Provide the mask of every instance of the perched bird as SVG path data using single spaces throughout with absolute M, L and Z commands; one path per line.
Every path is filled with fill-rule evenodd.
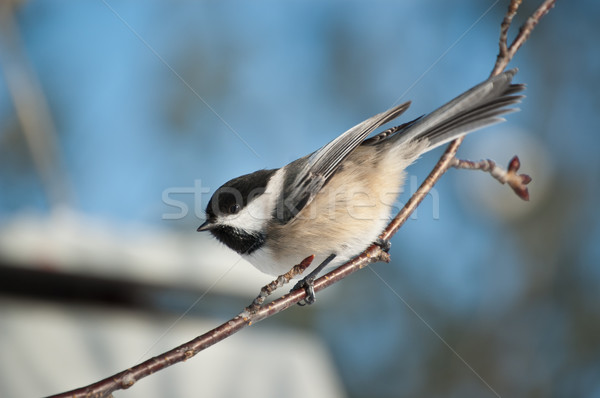
M 353 127 L 313 153 L 292 162 L 278 169 L 261 170 L 232 179 L 219 188 L 213 195 L 206 208 L 206 220 L 197 231 L 209 231 L 218 240 L 239 254 L 261 271 L 273 275 L 282 274 L 314 253 L 315 259 L 309 270 L 338 266 L 361 252 L 374 242 L 387 247 L 388 242 L 381 242 L 378 237 L 389 221 L 393 204 L 401 192 L 406 168 L 422 154 L 463 135 L 504 120 L 499 116 L 518 110 L 509 106 L 519 102 L 523 96 L 516 94 L 525 88 L 523 84 L 510 84 L 518 69 L 512 69 L 482 82 L 431 113 L 367 139 L 374 130 L 398 117 L 411 105 L 407 102 L 376 115 Z M 307 302 L 313 301 L 312 282 L 316 276 L 313 271 L 305 280 L 308 294 Z

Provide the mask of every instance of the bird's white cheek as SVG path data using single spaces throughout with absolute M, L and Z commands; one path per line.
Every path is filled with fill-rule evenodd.
M 242 229 L 251 232 L 262 232 L 265 228 L 266 223 L 272 218 L 273 210 L 284 179 L 284 173 L 283 169 L 279 169 L 270 180 L 264 192 L 258 196 L 253 198 L 248 205 L 243 208 L 239 213 L 232 215 L 222 216 L 218 218 L 217 223 L 222 225 L 226 225 Z
M 264 204 L 258 203 L 261 200 L 257 198 L 249 205 L 237 214 L 218 217 L 217 224 L 226 225 L 242 229 L 248 231 L 261 231 L 264 225 L 268 220 L 268 213 Z

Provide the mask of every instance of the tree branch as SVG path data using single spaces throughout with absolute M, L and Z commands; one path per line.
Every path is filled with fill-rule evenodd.
M 112 376 L 85 387 L 56 395 L 49 398 L 102 398 L 110 396 L 113 391 L 129 388 L 140 379 L 174 364 L 184 361 L 242 329 L 288 308 L 305 298 L 305 289 L 295 290 L 263 306 L 264 299 L 278 286 L 290 280 L 285 275 L 266 286 L 250 306 L 232 319 L 196 338 L 171 350 Z M 379 237 L 388 241 L 404 223 L 445 172 L 451 167 L 462 163 L 454 157 L 464 138 L 460 137 L 449 144 L 444 153 L 424 182 Z M 507 47 L 507 32 L 522 0 L 512 0 L 501 26 L 500 41 L 500 51 L 491 76 L 498 75 L 503 71 L 543 16 L 553 7 L 556 0 L 545 0 L 521 28 L 516 38 L 511 45 Z M 388 254 L 376 245 L 371 245 L 361 254 L 315 281 L 314 290 L 318 292 L 373 262 L 389 260 Z M 304 265 L 308 266 L 313 259 L 309 257 L 289 272 L 295 274 Z M 492 164 L 482 165 L 478 168 L 484 169 Z
M 499 45 L 500 49 L 495 65 L 492 71 L 491 76 L 499 75 L 503 71 L 519 49 L 529 37 L 531 33 L 540 20 L 544 16 L 554 7 L 556 0 L 544 0 L 543 2 L 521 27 L 517 36 L 510 46 L 511 47 L 507 47 L 507 33 L 513 18 L 521 4 L 522 0 L 511 0 L 509 7 L 501 26 L 501 32 Z

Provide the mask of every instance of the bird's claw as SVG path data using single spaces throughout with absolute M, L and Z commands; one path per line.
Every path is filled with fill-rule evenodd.
M 306 294 L 305 298 L 298 303 L 299 306 L 312 305 L 316 300 L 316 294 L 314 288 L 314 278 L 307 277 L 301 280 L 296 284 L 292 290 L 301 289 L 299 288 L 304 288 Z
M 383 239 L 379 237 L 373 243 L 378 246 L 382 249 L 382 251 L 386 253 L 389 252 L 390 248 L 391 248 L 391 244 L 390 240 L 386 239 Z

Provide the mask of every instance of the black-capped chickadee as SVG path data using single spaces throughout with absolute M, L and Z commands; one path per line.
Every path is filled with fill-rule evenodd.
M 361 252 L 374 242 L 388 223 L 393 205 L 403 186 L 405 168 L 424 153 L 468 133 L 505 120 L 499 116 L 518 110 L 508 106 L 519 102 L 523 95 L 515 95 L 525 88 L 522 84 L 510 84 L 518 69 L 512 69 L 479 84 L 428 115 L 387 130 L 371 138 L 367 138 L 375 129 L 401 115 L 409 107 L 410 101 L 376 115 L 353 127 L 320 149 L 279 169 L 261 170 L 228 181 L 214 193 L 206 208 L 207 219 L 197 231 L 208 231 L 221 242 L 241 255 L 259 270 L 272 275 L 281 275 L 310 255 L 316 255 L 310 270 L 325 262 L 331 267 L 338 266 Z

